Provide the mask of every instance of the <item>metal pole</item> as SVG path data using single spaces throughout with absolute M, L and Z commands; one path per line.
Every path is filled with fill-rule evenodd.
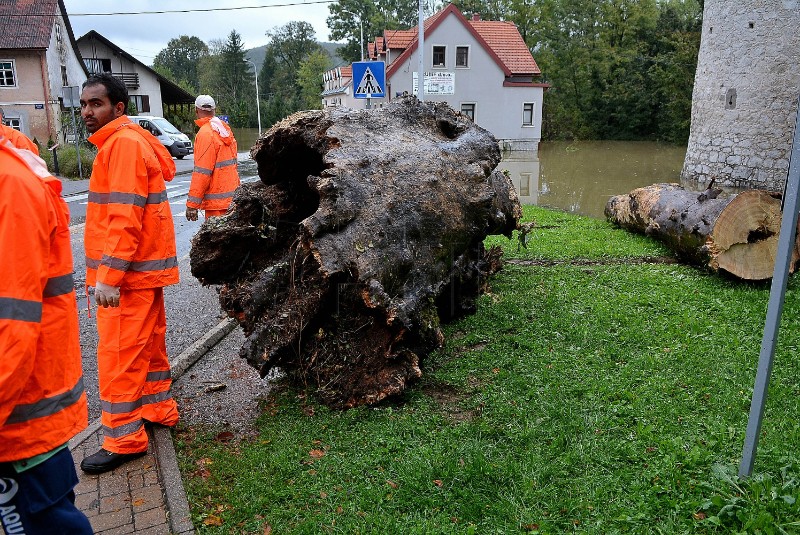
M 793 246 L 795 239 L 800 201 L 800 100 L 799 98 L 794 136 L 783 206 L 781 226 L 768 307 L 757 372 L 746 433 L 743 454 L 739 469 L 739 478 L 745 478 L 751 475 L 754 463 L 765 406 L 783 305 L 786 291 Z
M 363 21 L 363 18 L 361 14 L 357 14 L 349 10 L 341 9 L 341 13 L 346 13 L 359 18 L 360 28 L 360 56 L 362 63 L 365 59 L 364 46 Z
M 417 96 L 420 101 L 424 101 L 424 23 L 423 0 L 419 0 L 418 9 L 418 87 Z
M 70 92 L 70 107 L 74 138 L 74 143 L 76 147 L 77 163 L 79 174 L 79 178 L 82 179 L 82 166 L 80 150 L 80 145 L 78 137 L 77 123 L 75 118 L 74 105 L 75 101 L 79 99 L 79 93 L 76 99 L 76 94 L 80 91 L 79 86 L 69 86 L 68 88 Z M 73 87 L 75 88 L 75 92 L 73 92 Z
M 259 136 L 261 136 L 262 130 L 261 124 L 260 109 L 260 102 L 259 93 L 258 78 L 257 69 L 255 63 L 248 59 L 245 60 L 252 65 L 254 70 L 255 78 L 256 101 L 257 107 L 257 112 L 258 130 Z

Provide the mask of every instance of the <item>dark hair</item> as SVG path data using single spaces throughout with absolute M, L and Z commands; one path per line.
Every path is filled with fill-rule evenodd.
M 82 85 L 82 88 L 94 85 L 103 85 L 106 89 L 112 107 L 121 101 L 125 106 L 124 113 L 127 113 L 129 99 L 129 95 L 125 84 L 119 79 L 113 76 L 109 73 L 102 73 L 100 74 L 91 74 Z

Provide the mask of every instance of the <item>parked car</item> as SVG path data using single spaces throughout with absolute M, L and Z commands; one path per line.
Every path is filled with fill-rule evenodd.
M 193 152 L 193 146 L 192 142 L 188 136 L 180 131 L 168 121 L 162 117 L 146 116 L 129 116 L 130 120 L 137 123 L 142 127 L 151 132 L 169 151 L 173 157 L 180 159 Z

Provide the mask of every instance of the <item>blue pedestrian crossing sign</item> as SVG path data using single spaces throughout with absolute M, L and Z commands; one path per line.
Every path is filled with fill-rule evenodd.
M 385 98 L 385 62 L 381 61 L 366 61 L 364 62 L 354 62 L 352 65 L 354 96 L 356 98 Z

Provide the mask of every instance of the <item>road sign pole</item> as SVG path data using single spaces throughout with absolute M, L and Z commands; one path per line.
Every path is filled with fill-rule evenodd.
M 795 130 L 783 203 L 781 226 L 768 307 L 758 366 L 743 450 L 743 454 L 739 469 L 739 478 L 745 478 L 751 475 L 753 468 L 765 406 L 777 339 L 780 321 L 791 263 L 792 251 L 795 240 L 800 202 L 800 100 L 799 98 L 796 119 Z

